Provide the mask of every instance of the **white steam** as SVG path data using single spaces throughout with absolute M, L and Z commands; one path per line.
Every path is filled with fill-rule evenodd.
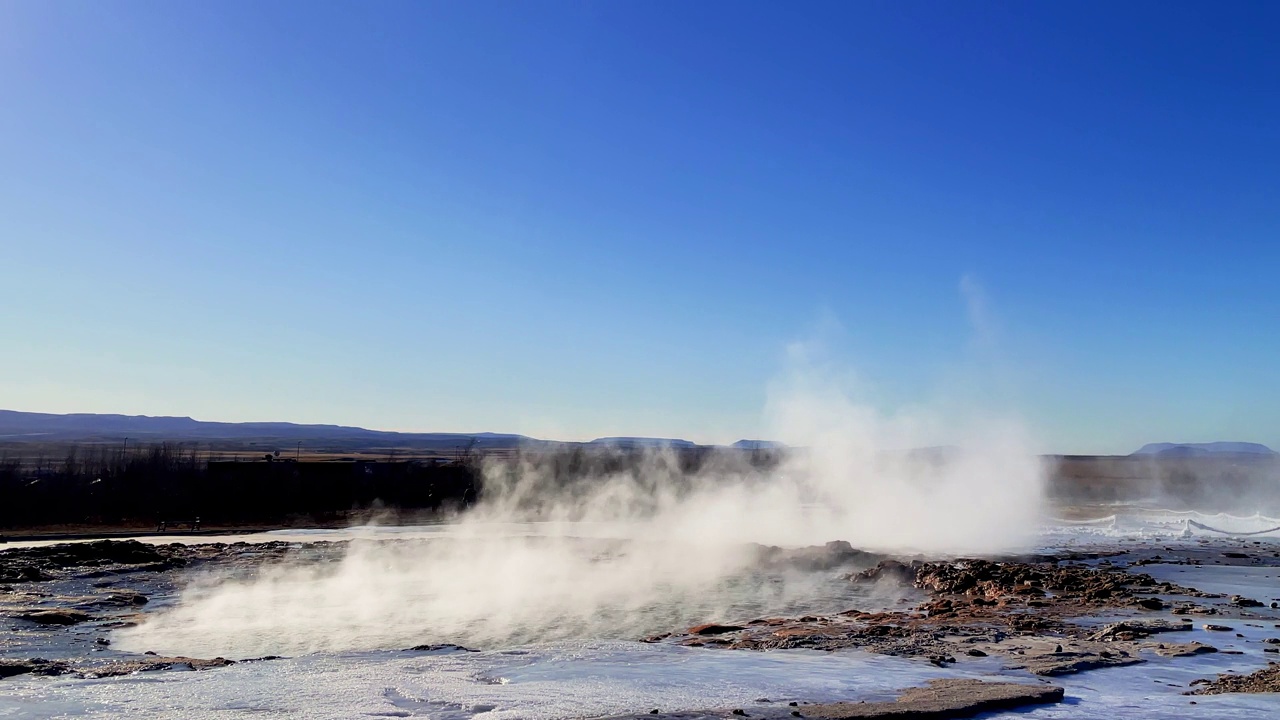
M 634 463 L 607 464 L 566 486 L 563 465 L 536 455 L 486 468 L 486 497 L 436 539 L 416 542 L 355 542 L 337 563 L 268 567 L 250 580 L 208 579 L 187 589 L 176 605 L 150 615 L 140 626 L 117 632 L 116 647 L 186 655 L 243 657 L 325 650 L 400 648 L 429 642 L 495 647 L 569 637 L 630 637 L 680 630 L 697 621 L 741 621 L 772 613 L 837 611 L 871 598 L 853 598 L 840 569 L 773 562 L 760 545 L 803 547 L 842 539 L 863 550 L 940 555 L 991 553 L 1029 548 L 1040 520 L 1043 468 L 1028 435 L 1016 421 L 970 413 L 948 420 L 925 411 L 887 416 L 862 403 L 845 387 L 800 360 L 794 372 L 771 390 L 767 413 L 773 437 L 793 447 L 777 465 L 753 466 L 744 453 L 717 455 L 687 473 L 675 452 L 653 451 Z M 543 521 L 513 533 L 511 522 Z

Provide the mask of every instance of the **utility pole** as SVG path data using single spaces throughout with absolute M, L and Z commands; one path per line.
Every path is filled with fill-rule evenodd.
M 295 462 L 301 461 L 300 460 L 300 451 L 301 441 L 298 441 L 297 446 L 295 458 Z

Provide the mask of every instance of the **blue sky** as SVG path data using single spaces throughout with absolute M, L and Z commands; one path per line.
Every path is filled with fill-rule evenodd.
M 1145 441 L 1253 440 L 1280 446 L 1280 44 L 1280 6 L 1268 3 L 1135 3 L 377 2 L 29 2 L 0 3 L 0 408 L 189 415 L 202 419 L 330 422 L 392 429 L 516 431 L 565 439 L 636 433 L 725 442 L 760 432 L 767 387 L 783 369 L 787 344 L 821 335 L 830 361 L 859 373 L 867 401 L 887 413 L 954 397 L 1019 412 L 1051 451 L 1126 452 Z

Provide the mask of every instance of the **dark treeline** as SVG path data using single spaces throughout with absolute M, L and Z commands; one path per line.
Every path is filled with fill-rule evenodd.
M 518 483 L 525 501 L 520 507 L 534 511 L 541 505 L 585 493 L 602 478 L 628 477 L 644 493 L 681 492 L 696 478 L 753 476 L 776 465 L 780 455 L 768 450 L 745 451 L 705 448 L 666 450 L 635 448 L 570 446 L 551 451 L 533 450 L 499 455 L 464 452 L 447 461 L 402 460 L 297 461 L 266 455 L 252 461 L 221 460 L 194 444 L 164 443 L 128 449 L 95 444 L 67 448 L 56 457 L 6 456 L 0 450 L 0 529 L 61 525 L 132 525 L 199 520 L 205 526 L 342 520 L 348 513 L 373 509 L 435 513 L 458 511 L 477 502 L 483 495 L 507 493 Z
M 467 505 L 476 499 L 476 463 L 467 458 L 460 462 L 295 462 L 288 460 L 227 461 L 214 459 L 194 445 L 164 443 L 127 450 L 99 445 L 72 446 L 62 458 L 0 456 L 0 528 L 14 528 L 69 524 L 114 525 L 201 520 L 203 524 L 276 523 L 298 516 L 330 520 L 350 511 L 384 506 L 409 510 L 439 511 Z
M 534 514 L 556 503 L 592 493 L 603 479 L 622 482 L 613 487 L 631 489 L 626 501 L 635 504 L 680 495 L 703 482 L 764 482 L 782 459 L 784 451 L 699 448 L 671 450 L 575 446 L 487 455 L 465 451 L 448 461 L 390 460 L 296 461 L 270 456 L 247 462 L 224 460 L 194 444 L 164 443 L 131 448 L 94 444 L 45 450 L 45 456 L 0 449 L 0 528 L 14 529 L 58 525 L 144 525 L 200 519 L 204 525 L 277 524 L 341 521 L 351 513 L 375 509 L 436 513 L 460 510 L 488 496 L 505 500 L 503 507 Z M 1238 513 L 1280 514 L 1280 457 L 1235 457 L 1172 459 L 1077 457 L 1047 458 L 1049 498 L 1064 504 L 1126 503 Z

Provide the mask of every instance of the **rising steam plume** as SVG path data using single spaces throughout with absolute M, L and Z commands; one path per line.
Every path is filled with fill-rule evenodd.
M 763 566 L 764 546 L 801 547 L 842 540 L 867 551 L 939 555 L 990 553 L 1029 548 L 1039 522 L 1044 469 L 1027 432 L 1014 420 L 971 412 L 948 421 L 924 411 L 887 415 L 863 403 L 850 389 L 793 352 L 792 369 L 771 390 L 766 412 L 769 429 L 791 448 L 770 464 L 752 464 L 740 453 L 711 456 L 690 473 L 675 452 L 655 449 L 622 464 L 600 461 L 566 483 L 561 459 L 533 454 L 485 465 L 483 500 L 433 539 L 410 542 L 354 541 L 334 563 L 292 563 L 264 568 L 252 579 L 205 578 L 194 583 L 173 607 L 153 614 L 140 626 L 116 633 L 119 648 L 201 656 L 243 657 L 327 650 L 388 649 L 433 642 L 493 647 L 564 638 L 637 637 L 702 621 L 736 619 L 824 602 L 839 603 L 840 576 L 803 567 Z

